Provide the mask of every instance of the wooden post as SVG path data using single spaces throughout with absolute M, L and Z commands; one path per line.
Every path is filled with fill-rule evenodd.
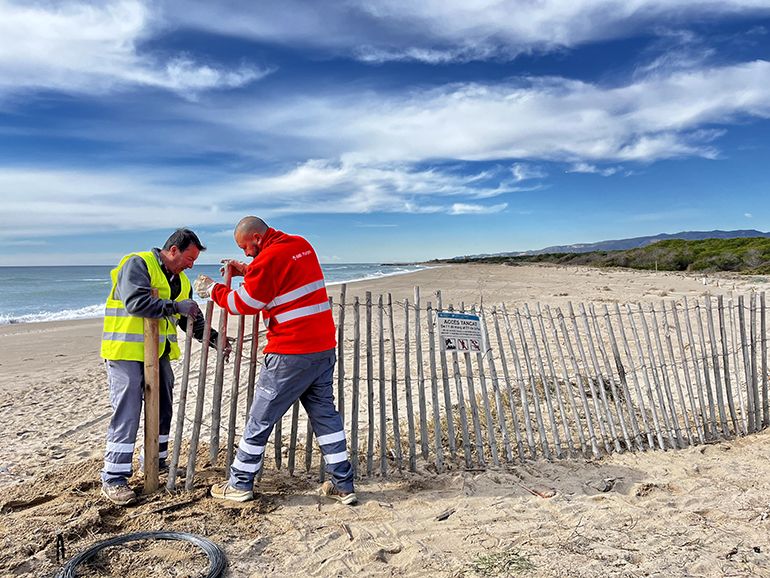
M 768 375 L 766 327 L 766 309 L 765 292 L 760 293 L 760 337 L 762 372 L 762 388 L 763 410 L 763 419 L 765 424 L 770 424 L 770 400 L 768 400 Z
M 687 359 L 687 351 L 684 344 L 676 303 L 672 299 L 671 306 L 673 319 L 674 319 L 680 355 L 682 360 L 686 386 L 692 412 L 694 426 L 697 432 L 698 438 L 700 444 L 705 444 L 704 432 L 698 419 L 698 410 L 693 393 L 692 384 L 689 367 Z
M 224 356 L 224 348 L 226 343 L 228 311 L 227 308 L 221 308 L 219 317 L 217 355 L 214 386 L 212 392 L 212 407 L 210 441 L 210 465 L 215 466 L 218 458 L 220 437 L 221 409 L 225 361 Z M 231 285 L 232 275 L 232 269 L 229 263 L 225 265 L 224 283 L 229 290 Z
M 724 311 L 723 295 L 718 295 L 718 314 L 720 330 L 720 335 L 722 346 L 722 353 L 725 387 L 725 391 L 728 403 L 731 418 L 736 436 L 739 434 L 740 428 L 737 417 L 733 396 L 730 378 L 729 361 L 729 352 L 727 338 L 727 334 Z
M 728 427 L 722 390 L 721 377 L 719 367 L 719 356 L 715 334 L 713 316 L 713 309 L 711 303 L 710 296 L 706 296 L 705 299 L 707 310 L 707 317 L 708 329 L 712 358 L 712 362 L 715 380 L 715 389 L 719 414 L 723 435 L 729 437 L 729 427 Z
M 449 375 L 446 352 L 444 348 L 439 346 L 439 352 L 441 368 L 444 399 L 445 413 L 447 421 L 448 445 L 452 458 L 456 457 L 457 450 L 456 446 L 455 431 L 453 420 L 453 415 L 449 381 Z M 443 312 L 442 305 L 441 291 L 437 289 L 437 312 Z
M 436 455 L 436 467 L 438 473 L 443 473 L 443 460 L 442 437 L 440 411 L 438 400 L 438 385 L 436 361 L 436 349 L 433 313 L 431 302 L 429 300 L 426 304 L 426 314 L 428 327 L 429 343 L 429 357 L 432 407 L 434 426 L 434 439 Z
M 337 332 L 337 407 L 343 426 L 345 422 L 345 382 L 345 359 L 344 354 L 345 322 L 346 290 L 346 284 L 342 283 L 340 290 L 340 297 Z
M 235 440 L 237 411 L 239 392 L 241 361 L 245 329 L 245 317 L 241 314 L 238 318 L 238 323 L 233 365 L 233 378 L 231 386 L 228 426 L 228 436 L 227 440 L 225 476 L 229 479 L 230 467 L 233 461 Z
M 251 406 L 253 402 L 255 385 L 258 367 L 259 337 L 259 314 L 255 314 L 252 320 L 252 332 L 251 347 L 249 359 L 249 369 L 246 395 L 245 420 L 247 422 L 249 418 Z
M 501 432 L 506 459 L 509 463 L 513 462 L 513 457 L 507 427 L 503 405 L 496 368 L 485 315 L 483 307 L 480 307 L 479 311 L 485 351 L 484 357 L 490 372 L 490 378 L 496 405 L 498 422 Z
M 701 355 L 704 365 L 704 372 L 703 372 L 708 401 L 710 422 L 711 426 L 710 432 L 712 439 L 716 439 L 717 435 L 716 414 L 715 415 L 713 392 L 712 394 L 710 376 L 708 364 L 708 357 L 706 349 L 706 343 L 704 335 L 702 318 L 699 301 L 695 300 L 695 311 L 698 327 Z
M 463 442 L 463 450 L 466 468 L 469 469 L 473 467 L 472 453 L 469 435 L 469 429 L 462 385 L 462 378 L 459 366 L 457 351 L 452 351 L 452 364 L 458 403 Z M 454 309 L 450 303 L 449 310 L 451 311 Z
M 626 403 L 626 408 L 631 422 L 635 444 L 638 450 L 643 451 L 643 445 L 637 421 L 636 413 L 627 380 L 625 368 L 622 361 L 612 325 L 608 308 L 605 303 L 603 306 L 603 314 L 609 337 L 615 364 L 621 384 L 624 398 Z M 608 367 L 608 372 L 612 372 L 609 368 L 609 362 L 607 359 Z M 618 412 L 622 414 L 622 410 L 618 406 Z M 603 350 L 603 355 L 607 354 Z M 620 318 L 619 312 L 618 317 Z
M 300 405 L 299 399 L 293 403 L 292 411 L 289 446 L 288 465 L 289 476 L 293 476 L 295 468 L 298 433 L 299 405 Z
M 392 297 L 388 292 L 388 304 L 389 333 L 391 344 L 391 396 L 394 442 L 395 457 L 398 470 L 401 472 L 403 467 L 399 417 L 398 392 L 397 354 L 392 301 Z
M 306 433 L 305 456 L 305 468 L 306 472 L 310 473 L 312 466 L 312 460 L 313 440 L 314 434 L 311 422 L 308 415 L 306 427 Z
M 747 409 L 749 423 L 748 425 L 749 433 L 754 433 L 760 430 L 755 418 L 756 414 L 755 409 L 759 402 L 754 394 L 754 390 L 750 364 L 748 340 L 747 341 L 745 326 L 746 328 L 745 319 L 744 300 L 743 295 L 739 295 L 738 303 L 739 323 L 740 338 L 744 364 L 744 370 L 746 379 L 747 399 L 748 400 Z
M 372 342 L 372 293 L 367 291 L 365 295 L 365 302 L 366 342 L 365 340 L 366 352 L 367 391 L 368 425 L 367 432 L 368 436 L 367 441 L 367 476 L 371 476 L 373 471 L 374 439 L 374 426 L 375 422 L 374 407 L 373 345 Z
M 537 457 L 536 446 L 527 396 L 525 382 L 514 336 L 509 316 L 504 304 L 501 304 L 508 338 L 518 382 L 528 446 L 532 459 Z M 515 411 L 515 406 L 512 404 L 512 411 Z
M 209 344 L 211 333 L 211 328 L 214 305 L 213 301 L 208 300 L 206 306 L 206 310 L 204 318 L 204 329 L 202 337 L 201 358 L 200 360 L 195 413 L 188 457 L 185 484 L 186 491 L 191 491 L 194 486 L 195 465 L 203 414 Z
M 518 328 L 527 370 L 529 376 L 529 380 L 538 431 L 541 443 L 541 449 L 546 459 L 551 459 L 551 454 L 545 430 L 537 388 L 537 384 L 525 335 L 521 315 L 518 308 L 515 311 Z
M 758 431 L 762 429 L 762 410 L 759 391 L 758 373 L 757 369 L 756 342 L 756 292 L 752 291 L 750 294 L 750 341 L 749 339 L 750 347 L 751 373 L 755 402 L 755 423 Z
M 420 287 L 414 287 L 415 311 L 415 341 L 417 370 L 419 405 L 420 431 L 421 451 L 423 459 L 428 459 L 429 449 L 429 445 L 427 431 L 427 416 L 426 403 L 425 382 L 422 351 L 421 329 L 420 308 L 421 304 L 420 299 Z
M 379 341 L 378 345 L 379 379 L 379 415 L 380 419 L 379 423 L 380 461 L 380 467 L 382 475 L 386 477 L 387 471 L 387 446 L 386 413 L 385 362 L 384 339 L 384 315 L 383 296 L 379 294 L 378 301 L 378 315 Z
M 158 489 L 159 483 L 159 390 L 160 386 L 159 363 L 159 342 L 160 338 L 159 329 L 159 319 L 144 318 L 144 405 L 145 413 L 144 436 L 144 494 L 152 494 Z M 158 298 L 158 289 L 154 288 L 150 292 L 153 298 Z
M 521 434 L 514 396 L 511 384 L 499 322 L 496 309 L 492 307 L 492 314 L 499 351 L 500 360 L 503 371 L 511 414 L 519 458 L 525 460 L 522 434 Z
M 701 378 L 701 374 L 698 361 L 698 355 L 690 318 L 690 309 L 686 297 L 683 297 L 683 302 L 685 314 L 685 319 L 689 345 L 692 356 L 696 381 L 696 386 L 698 394 L 699 405 L 701 412 L 701 421 L 705 437 L 712 440 L 712 433 L 708 424 L 708 415 L 703 395 L 703 384 Z
M 180 386 L 174 442 L 166 487 L 170 493 L 176 490 L 176 472 L 179 461 L 183 431 L 190 370 L 194 317 L 187 317 L 186 326 L 185 352 L 183 359 L 183 371 Z
M 408 432 L 410 452 L 409 457 L 409 470 L 416 473 L 416 441 L 414 415 L 414 408 L 412 395 L 410 353 L 409 300 L 405 299 L 404 307 L 405 315 L 404 346 L 404 370 L 406 403 L 408 426 Z
M 354 299 L 354 326 L 353 349 L 353 372 L 351 416 L 351 464 L 353 469 L 354 477 L 358 478 L 358 424 L 359 402 L 360 374 L 360 305 L 358 295 Z
M 743 394 L 741 388 L 740 368 L 738 353 L 739 348 L 736 337 L 736 325 L 734 309 L 734 302 L 731 291 L 728 295 L 728 316 L 730 327 L 730 347 L 733 357 L 733 374 L 735 378 L 735 390 L 739 404 L 742 429 L 744 435 L 748 435 L 748 429 L 747 414 Z
M 538 368 L 541 378 L 541 383 L 543 387 L 545 400 L 554 441 L 554 446 L 557 457 L 561 459 L 564 457 L 563 452 L 562 445 L 555 416 L 554 409 L 550 393 L 550 389 L 546 372 L 543 363 L 537 336 L 532 318 L 527 303 L 523 305 L 525 318 L 528 324 L 532 338 L 532 343 Z
M 488 392 L 486 385 L 486 377 L 483 365 L 483 358 L 480 351 L 476 353 L 477 366 L 479 373 L 479 379 L 482 401 L 484 405 L 488 436 L 489 440 L 489 445 L 494 465 L 499 466 L 500 464 L 498 455 L 496 438 L 495 436 L 494 425 L 491 413 L 490 402 Z M 475 304 L 471 309 L 471 314 L 476 315 Z

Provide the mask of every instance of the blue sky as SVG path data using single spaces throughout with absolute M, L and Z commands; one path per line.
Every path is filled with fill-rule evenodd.
M 0 265 L 113 264 L 123 254 L 159 245 L 178 225 L 193 228 L 209 248 L 204 264 L 239 255 L 231 236 L 234 224 L 244 215 L 259 215 L 273 227 L 309 238 L 324 262 L 402 262 L 693 230 L 770 229 L 770 0 L 461 0 L 271 1 L 119 0 L 112 2 L 0 0 Z

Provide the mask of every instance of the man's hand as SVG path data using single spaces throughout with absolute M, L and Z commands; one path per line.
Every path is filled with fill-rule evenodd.
M 174 309 L 176 313 L 187 316 L 194 320 L 197 315 L 199 311 L 199 307 L 195 301 L 191 299 L 187 299 L 182 301 L 174 302 Z
M 227 337 L 226 342 L 223 348 L 223 354 L 225 362 L 229 362 L 229 357 L 233 350 L 233 346 L 235 339 L 231 337 Z
M 223 259 L 221 262 L 223 265 L 220 270 L 221 274 L 224 275 L 225 273 L 226 266 L 229 265 L 231 269 L 231 276 L 244 276 L 248 267 L 248 264 L 237 260 L 229 259 Z
M 216 283 L 213 279 L 205 275 L 200 274 L 195 282 L 194 280 L 193 287 L 198 296 L 203 299 L 207 299 L 210 297 L 212 288 Z

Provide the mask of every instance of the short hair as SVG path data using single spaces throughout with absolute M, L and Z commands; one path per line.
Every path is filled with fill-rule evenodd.
M 163 247 L 163 251 L 169 251 L 174 245 L 178 248 L 180 252 L 183 252 L 193 245 L 200 251 L 206 251 L 206 247 L 203 246 L 196 234 L 192 230 L 185 228 L 179 228 L 168 238 Z

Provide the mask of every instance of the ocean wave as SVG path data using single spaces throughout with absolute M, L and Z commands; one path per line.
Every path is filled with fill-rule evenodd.
M 98 304 L 76 309 L 70 309 L 53 312 L 42 312 L 20 315 L 6 315 L 0 314 L 0 325 L 22 323 L 26 323 L 56 321 L 92 318 L 102 317 L 104 314 L 104 304 Z
M 372 280 L 387 277 L 407 274 L 423 270 L 437 268 L 429 266 L 413 266 L 415 267 L 403 268 L 399 268 L 395 270 L 390 266 L 387 271 L 381 270 L 381 269 L 364 275 L 364 276 L 358 278 L 335 281 L 327 281 L 326 286 L 339 285 L 345 283 L 350 283 L 360 281 Z

